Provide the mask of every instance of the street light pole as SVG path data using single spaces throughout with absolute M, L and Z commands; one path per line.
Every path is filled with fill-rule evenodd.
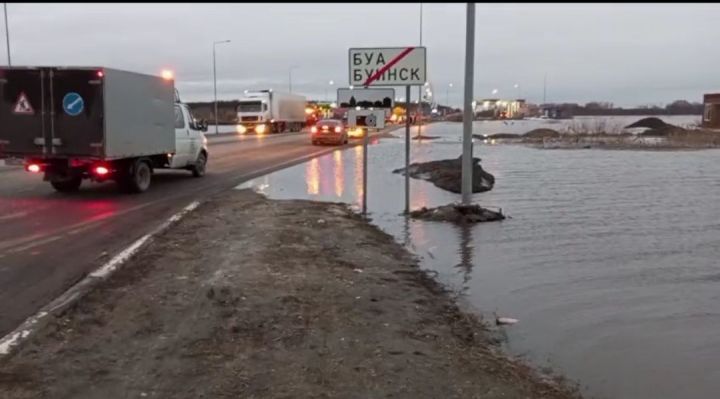
M 461 176 L 462 183 L 461 187 L 462 201 L 463 205 L 470 205 L 472 197 L 472 125 L 474 112 L 471 108 L 472 104 L 474 77 L 475 7 L 475 3 L 467 3 L 466 20 L 466 38 L 464 103 L 463 104 L 464 113 L 463 120 L 463 146 Z
M 12 66 L 11 59 L 10 45 L 9 30 L 8 22 L 7 9 L 7 3 L 3 3 L 4 7 L 4 16 L 6 35 L 6 44 L 7 52 L 8 66 Z
M 446 106 L 449 107 L 450 107 L 449 100 L 449 89 L 453 87 L 453 83 L 449 83 L 447 88 L 446 89 Z
M 217 90 L 216 67 L 216 44 L 230 43 L 230 40 L 226 40 L 222 41 L 217 41 L 213 42 L 213 74 L 214 96 L 214 108 L 215 130 L 215 134 L 219 134 L 218 121 L 218 111 Z
M 292 93 L 292 70 L 299 67 L 295 66 L 291 66 L 288 71 L 289 77 L 289 93 Z

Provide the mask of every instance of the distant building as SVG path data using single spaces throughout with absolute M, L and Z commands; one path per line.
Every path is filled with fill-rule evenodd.
M 546 118 L 553 119 L 572 119 L 574 115 L 573 109 L 572 105 L 566 104 L 540 104 L 540 112 L 541 116 Z
M 484 99 L 477 102 L 476 101 L 475 112 L 476 117 L 488 119 L 521 119 L 528 116 L 527 102 L 523 99 L 510 100 L 496 99 Z
M 702 122 L 702 127 L 716 129 L 720 129 L 720 93 L 715 93 L 711 94 L 704 94 L 704 108 Z

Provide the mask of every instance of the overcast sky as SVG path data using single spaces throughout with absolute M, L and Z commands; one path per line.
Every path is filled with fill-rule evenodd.
M 237 98 L 244 89 L 288 90 L 288 69 L 293 65 L 293 91 L 321 100 L 348 84 L 348 47 L 393 47 L 419 44 L 420 4 L 207 4 L 8 4 L 8 12 L 13 65 L 97 65 L 155 74 L 167 66 L 175 70 L 181 97 L 186 100 L 212 100 L 212 41 L 228 39 L 233 42 L 217 46 L 218 96 L 223 99 Z M 720 52 L 718 48 L 720 12 L 719 4 L 477 4 L 474 98 L 490 97 L 494 88 L 502 98 L 521 96 L 538 103 L 543 99 L 543 76 L 547 73 L 547 101 L 558 102 L 612 101 L 617 105 L 664 104 L 679 98 L 701 102 L 703 92 L 720 91 Z M 428 52 L 428 78 L 440 103 L 445 103 L 446 93 L 454 106 L 462 104 L 465 34 L 465 4 L 425 4 L 423 8 L 423 42 Z

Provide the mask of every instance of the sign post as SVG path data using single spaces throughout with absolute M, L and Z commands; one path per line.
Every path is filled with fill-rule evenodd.
M 423 86 L 426 81 L 426 47 L 366 48 L 350 48 L 349 53 L 349 85 L 358 87 L 381 86 L 406 86 L 406 122 L 405 165 L 405 214 L 409 213 L 410 209 L 409 190 L 409 175 L 408 171 L 410 154 L 410 114 L 409 110 L 411 86 Z M 364 198 L 366 198 L 366 185 L 364 184 Z M 367 151 L 367 146 L 365 146 L 364 155 Z
M 410 209 L 409 188 L 409 173 L 410 143 L 410 129 L 411 125 L 410 120 L 410 112 L 409 108 L 411 91 L 411 87 L 409 84 L 406 88 L 406 118 L 405 151 L 405 213 L 409 214 Z
M 466 41 L 464 102 L 463 107 L 464 111 L 463 120 L 463 148 L 461 166 L 461 187 L 462 203 L 465 205 L 470 205 L 472 198 L 472 136 L 472 124 L 474 117 L 474 109 L 472 109 L 472 105 L 474 74 L 474 48 L 475 26 L 475 3 L 467 3 L 466 20 Z
M 349 127 L 354 128 L 361 126 L 366 128 L 363 140 L 363 167 L 362 188 L 363 186 L 362 211 L 363 215 L 366 215 L 367 211 L 367 173 L 368 169 L 367 164 L 367 160 L 369 137 L 369 128 L 381 129 L 384 128 L 385 114 L 385 110 L 350 110 L 348 113 L 348 123 Z

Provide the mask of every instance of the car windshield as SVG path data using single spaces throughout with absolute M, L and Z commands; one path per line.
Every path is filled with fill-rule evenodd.
M 249 101 L 245 102 L 240 102 L 237 107 L 237 111 L 240 112 L 260 112 L 262 107 L 261 106 L 262 103 L 259 101 Z

